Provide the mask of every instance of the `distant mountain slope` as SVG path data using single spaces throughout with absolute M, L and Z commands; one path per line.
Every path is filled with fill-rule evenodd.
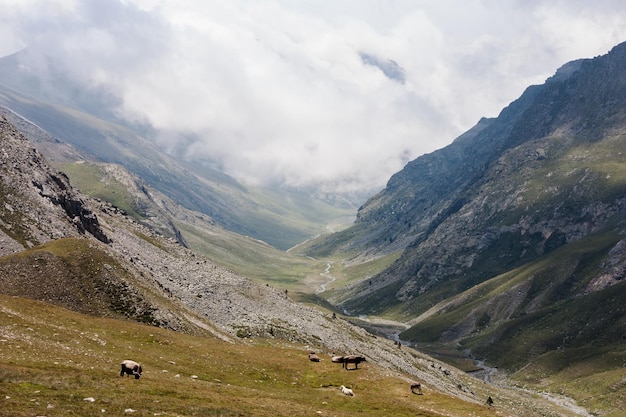
M 96 162 L 86 153 L 53 137 L 35 125 L 12 112 L 4 109 L 4 113 L 16 126 L 40 150 L 51 156 L 54 168 L 68 175 L 73 186 L 85 194 L 110 203 L 126 213 L 135 220 L 195 251 L 210 258 L 213 262 L 256 280 L 292 290 L 307 290 L 307 284 L 299 281 L 310 271 L 322 271 L 326 263 L 317 265 L 318 261 L 282 250 L 256 239 L 227 230 L 212 218 L 202 213 L 185 208 L 118 164 Z M 282 212 L 286 209 L 282 207 L 272 214 L 290 217 L 292 221 L 301 218 L 304 225 L 306 215 L 298 214 L 296 209 L 286 215 Z M 285 195 L 256 192 L 259 203 L 274 196 L 277 201 L 284 199 Z M 308 214 L 322 225 L 328 212 L 312 213 Z M 265 210 L 259 207 L 258 212 Z
M 447 147 L 414 160 L 389 180 L 386 188 L 360 208 L 355 225 L 317 244 L 311 254 L 353 255 L 361 251 L 371 258 L 400 250 L 403 254 L 388 268 L 374 276 L 330 294 L 328 299 L 352 314 L 387 315 L 413 326 L 399 335 L 423 348 L 428 344 L 435 352 L 449 348 L 476 355 L 510 371 L 533 369 L 557 350 L 567 353 L 571 360 L 552 369 L 582 367 L 607 355 L 626 358 L 623 338 L 626 333 L 626 285 L 626 80 L 626 43 L 616 46 L 605 56 L 571 62 L 540 86 L 531 86 L 495 119 L 484 119 Z M 603 383 L 619 385 L 619 373 L 614 374 Z M 592 367 L 580 373 L 594 372 Z
M 569 63 L 543 85 L 531 87 L 495 119 L 484 119 L 446 148 L 414 160 L 390 179 L 386 188 L 371 199 L 359 210 L 355 226 L 336 235 L 320 249 L 326 251 L 366 251 L 373 255 L 403 249 L 403 255 L 386 271 L 340 296 L 344 307 L 353 312 L 375 312 L 405 301 L 409 311 L 421 312 L 448 296 L 453 295 L 489 278 L 534 260 L 559 247 L 606 228 L 619 231 L 625 218 L 626 186 L 626 44 L 620 44 L 606 56 Z
M 280 189 L 256 188 L 244 185 L 220 171 L 204 166 L 180 160 L 164 152 L 143 136 L 145 128 L 123 124 L 110 112 L 111 99 L 104 92 L 82 90 L 58 74 L 48 74 L 47 78 L 26 69 L 20 64 L 20 54 L 0 59 L 0 104 L 35 124 L 56 140 L 70 144 L 82 155 L 98 161 L 120 164 L 154 188 L 188 209 L 206 214 L 228 230 L 264 241 L 278 248 L 285 250 L 309 238 L 325 231 L 326 225 L 350 218 L 355 213 L 353 209 L 330 204 L 307 193 Z M 48 154 L 51 159 L 56 155 Z

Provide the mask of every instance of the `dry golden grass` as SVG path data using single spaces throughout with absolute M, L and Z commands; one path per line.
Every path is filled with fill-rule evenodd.
M 161 416 L 476 416 L 507 415 L 506 411 L 464 401 L 426 388 L 423 396 L 411 394 L 406 381 L 373 363 L 363 363 L 357 371 L 347 371 L 329 360 L 329 352 L 318 352 L 323 359 L 318 363 L 308 361 L 306 347 L 275 342 L 229 343 L 216 338 L 197 337 L 121 320 L 90 317 L 32 300 L 0 295 L 0 408 L 2 416 L 102 416 L 106 415 Z M 141 362 L 145 371 L 139 380 L 119 376 L 119 363 L 127 357 Z M 355 391 L 355 397 L 345 397 L 338 388 L 342 383 Z

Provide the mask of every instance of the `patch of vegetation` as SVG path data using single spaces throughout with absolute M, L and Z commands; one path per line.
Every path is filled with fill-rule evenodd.
M 612 351 L 590 346 L 582 348 L 549 352 L 536 359 L 523 370 L 513 375 L 513 380 L 521 385 L 558 393 L 579 399 L 579 403 L 595 415 L 604 415 L 612 417 L 620 417 L 625 409 L 626 402 L 621 394 L 626 387 L 626 382 L 623 372 L 623 365 L 626 360 L 626 351 Z
M 139 321 L 151 324 L 158 324 L 152 314 L 153 308 L 136 289 L 128 285 L 132 278 L 118 262 L 96 247 L 91 245 L 88 240 L 77 238 L 66 238 L 52 241 L 25 251 L 0 258 L 0 292 L 11 295 L 20 296 L 46 301 L 87 314 L 132 318 Z
M 504 296 L 515 287 L 523 285 L 525 291 L 516 290 L 516 294 L 512 296 L 517 306 L 511 317 L 527 314 L 530 305 L 535 305 L 534 309 L 545 307 L 554 307 L 556 303 L 579 296 L 591 279 L 600 273 L 599 265 L 612 247 L 621 239 L 621 235 L 609 229 L 565 246 L 533 262 L 491 279 L 472 288 L 459 296 L 464 301 L 450 302 L 451 308 L 443 308 L 436 314 L 421 322 L 413 328 L 403 333 L 402 337 L 419 342 L 433 342 L 452 326 L 463 321 L 472 314 L 476 314 L 476 320 L 486 319 L 490 302 Z M 509 317 L 496 317 L 497 320 L 505 320 Z
M 505 327 L 501 336 L 488 351 L 476 348 L 477 354 L 483 353 L 493 363 L 497 363 L 509 369 L 517 369 L 513 379 L 535 389 L 546 389 L 578 399 L 584 406 L 604 415 L 607 410 L 623 410 L 625 402 L 620 392 L 624 385 L 623 365 L 626 361 L 626 346 L 623 339 L 626 332 L 626 307 L 623 302 L 626 297 L 626 283 L 620 283 L 585 297 L 573 299 L 556 308 L 542 310 L 517 319 Z M 607 415 L 618 416 L 619 412 L 615 411 Z
M 299 247 L 300 250 L 305 252 L 309 255 L 314 257 L 325 258 L 334 256 L 343 246 L 363 235 L 368 232 L 365 224 L 361 223 L 357 223 L 348 228 L 329 235 L 321 235 L 318 239 L 314 239 Z M 352 254 L 344 254 L 346 257 Z
M 335 286 L 341 287 L 355 281 L 371 277 L 383 271 L 399 258 L 402 253 L 399 251 L 394 253 L 357 263 L 350 263 L 336 262 L 332 265 L 336 265 L 335 271 L 339 268 L 336 274 L 341 277 L 346 277 Z
M 386 315 L 391 306 L 396 306 L 397 304 L 396 294 L 401 288 L 403 284 L 400 282 L 395 282 L 375 292 L 360 296 L 358 303 L 359 310 L 365 314 L 380 316 Z M 342 305 L 349 311 L 351 308 L 351 301 L 349 300 Z M 367 306 L 366 308 L 362 308 L 362 306 Z
M 125 185 L 107 175 L 103 168 L 98 165 L 85 162 L 79 163 L 59 163 L 55 164 L 55 168 L 65 173 L 70 179 L 72 186 L 78 189 L 83 193 L 92 197 L 106 201 L 119 208 L 138 220 L 145 218 L 145 213 L 141 212 L 134 204 L 134 199 L 127 189 Z
M 298 292 L 294 294 L 290 293 L 290 296 L 296 301 L 301 303 L 306 304 L 317 306 L 327 311 L 338 313 L 341 311 L 335 306 L 319 295 L 318 294 L 301 292 Z
M 255 217 L 242 218 L 242 222 L 248 222 L 255 219 L 254 228 L 260 231 L 255 236 L 268 236 L 263 239 L 274 246 L 281 249 L 286 250 L 314 236 L 328 232 L 328 227 L 336 227 L 340 228 L 344 225 L 353 222 L 356 210 L 351 208 L 344 208 L 336 207 L 316 199 L 307 194 L 300 192 L 287 192 L 283 190 L 274 190 L 266 188 L 261 190 L 252 188 L 248 190 L 255 203 L 254 207 L 250 207 L 255 212 Z M 248 207 L 245 203 L 242 207 Z
M 599 275 L 599 266 L 608 251 L 621 237 L 618 233 L 607 232 L 596 234 L 561 248 L 535 262 L 494 278 L 463 293 L 456 302 L 442 303 L 439 312 L 402 333 L 399 337 L 415 341 L 418 347 L 428 352 L 446 352 L 454 342 L 459 347 L 456 354 L 446 354 L 439 358 L 457 366 L 460 352 L 471 351 L 472 355 L 486 360 L 488 364 L 515 374 L 514 378 L 526 387 L 565 394 L 595 407 L 601 414 L 609 410 L 622 409 L 624 403 L 614 387 L 620 386 L 623 375 L 618 377 L 619 372 L 613 372 L 626 362 L 626 346 L 623 339 L 626 334 L 626 282 L 620 282 L 608 288 L 589 293 L 584 292 L 591 278 Z M 580 386 L 590 386 L 591 380 L 594 384 L 595 397 L 584 393 Z M 595 365 L 605 360 L 610 361 L 594 370 Z
M 147 235 L 136 230 L 133 230 L 133 234 L 134 234 L 141 239 L 156 247 L 165 251 L 167 251 L 167 250 L 163 245 L 160 240 Z
M 175 224 L 180 230 L 190 248 L 210 259 L 217 264 L 260 282 L 291 291 L 303 291 L 307 289 L 304 281 L 308 274 L 324 271 L 325 263 L 304 256 L 282 251 L 264 243 L 225 230 L 220 228 L 217 232 L 204 232 L 200 229 L 195 229 L 182 224 Z

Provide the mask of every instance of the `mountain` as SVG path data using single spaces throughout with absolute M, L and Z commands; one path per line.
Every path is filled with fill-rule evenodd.
M 483 404 L 490 395 L 512 416 L 575 416 L 575 409 L 503 387 L 492 386 L 413 349 L 402 349 L 389 340 L 378 338 L 338 316 L 292 301 L 285 292 L 257 283 L 220 266 L 129 216 L 126 212 L 106 202 L 88 197 L 75 190 L 65 175 L 57 171 L 7 119 L 0 116 L 0 327 L 3 333 L 0 342 L 0 390 L 8 394 L 3 399 L 3 416 L 50 413 L 86 415 L 131 408 L 145 415 L 164 412 L 205 415 L 214 411 L 222 415 L 294 415 L 317 407 L 346 416 L 362 415 L 364 409 L 376 410 L 374 414 L 415 415 L 499 415 L 500 409 Z M 141 384 L 128 389 L 117 364 L 129 354 L 146 365 Z M 347 372 L 329 360 L 333 354 L 355 353 L 366 356 L 368 362 L 357 371 Z M 337 387 L 348 382 L 357 391 L 356 403 L 343 402 Z M 407 394 L 410 380 L 421 380 L 428 402 Z M 306 358 L 311 349 L 323 358 L 317 365 Z M 248 403 L 239 397 L 259 399 Z
M 389 180 L 385 189 L 371 198 L 359 209 L 355 225 L 310 246 L 313 256 L 333 256 L 362 262 L 393 255 L 397 258 L 389 267 L 332 293 L 326 298 L 353 315 L 379 315 L 402 321 L 399 337 L 423 349 L 456 351 L 452 355 L 480 358 L 511 373 L 518 372 L 519 379 L 543 384 L 560 371 L 578 375 L 577 383 L 597 372 L 608 391 L 623 390 L 623 371 L 615 371 L 626 357 L 624 338 L 626 334 L 626 133 L 626 43 L 615 46 L 607 55 L 567 63 L 542 85 L 531 86 L 494 119 L 484 119 L 445 148 L 415 159 Z M 617 360 L 610 365 L 601 360 L 609 355 Z M 582 391 L 569 380 L 569 390 Z
M 104 91 L 79 86 L 50 66 L 45 74 L 28 65 L 28 49 L 0 60 L 0 104 L 43 130 L 54 139 L 73 146 L 76 152 L 61 156 L 75 163 L 77 155 L 96 161 L 121 165 L 149 185 L 186 208 L 209 216 L 228 230 L 263 241 L 284 251 L 308 238 L 326 231 L 326 225 L 353 219 L 355 205 L 336 196 L 314 196 L 310 192 L 267 187 L 263 188 L 246 185 L 214 168 L 178 158 L 163 151 L 147 137 L 154 133 L 146 126 L 130 124 L 114 114 L 115 99 Z M 54 154 L 45 154 L 54 163 Z M 48 148 L 41 148 L 42 153 Z

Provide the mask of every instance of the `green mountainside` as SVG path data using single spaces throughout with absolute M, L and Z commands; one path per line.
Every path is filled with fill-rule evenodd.
M 616 404 L 623 404 L 626 322 L 624 309 L 626 266 L 626 43 L 614 47 L 607 55 L 568 63 L 542 85 L 530 87 L 495 119 L 484 119 L 445 148 L 417 158 L 390 179 L 385 189 L 366 202 L 358 211 L 356 225 L 309 245 L 310 253 L 360 262 L 395 254 L 398 259 L 388 267 L 327 295 L 328 300 L 352 315 L 382 316 L 405 324 L 398 328 L 399 338 L 421 349 L 459 357 L 482 359 L 521 380 L 543 385 L 562 383 L 565 391 L 585 398 L 584 389 L 599 383 L 613 393 Z
M 412 395 L 405 377 L 373 363 L 362 364 L 357 371 L 346 371 L 338 364 L 332 362 L 326 352 L 320 352 L 321 362 L 309 362 L 307 346 L 275 340 L 243 343 L 228 341 L 209 335 L 191 335 L 128 321 L 88 316 L 37 301 L 0 294 L 0 401 L 2 417 L 127 415 L 144 416 L 247 416 L 264 417 L 326 415 L 347 417 L 358 416 L 481 416 L 485 417 L 508 416 L 530 417 L 558 415 L 576 417 L 575 413 L 549 405 L 547 401 L 535 395 L 509 393 L 505 390 L 476 382 L 476 396 L 494 396 L 495 406 L 464 400 L 424 385 L 422 395 Z M 140 361 L 143 371 L 140 380 L 120 376 L 120 362 L 128 357 Z M 350 386 L 355 394 L 352 398 L 341 394 L 340 385 Z

